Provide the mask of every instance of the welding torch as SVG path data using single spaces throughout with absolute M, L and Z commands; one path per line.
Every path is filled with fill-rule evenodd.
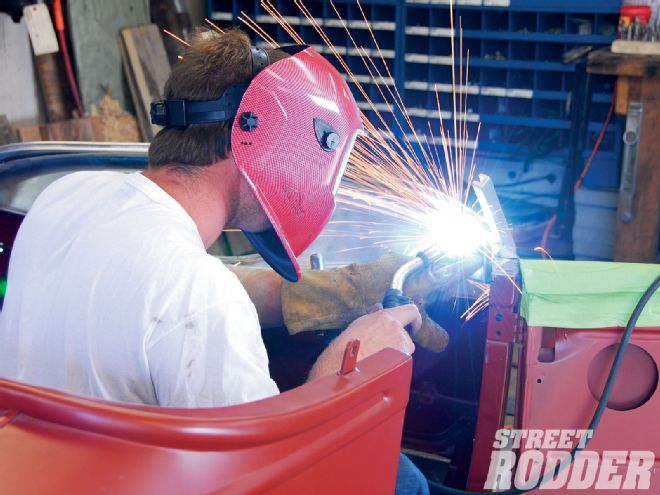
M 439 275 L 438 280 L 443 280 L 448 285 L 452 285 L 451 278 L 468 277 L 483 267 L 485 273 L 490 272 L 487 258 L 476 254 L 472 259 L 462 259 L 458 265 L 452 260 L 446 257 L 446 253 L 437 245 L 432 245 L 417 253 L 416 257 L 401 266 L 395 273 L 390 286 L 383 299 L 383 308 L 391 308 L 412 303 L 412 299 L 403 293 L 403 288 L 407 278 L 422 270 L 428 270 L 432 277 Z M 501 257 L 510 258 L 516 258 L 515 245 L 491 179 L 488 175 L 480 174 L 472 185 L 483 215 L 491 230 L 497 238 L 493 252 Z M 441 266 L 446 259 L 446 266 Z
M 391 285 L 384 297 L 383 302 L 383 309 L 391 308 L 412 303 L 412 299 L 403 293 L 403 287 L 408 277 L 421 270 L 430 268 L 442 258 L 442 251 L 436 246 L 432 246 L 421 251 L 412 259 L 403 264 L 394 274 L 392 280 Z

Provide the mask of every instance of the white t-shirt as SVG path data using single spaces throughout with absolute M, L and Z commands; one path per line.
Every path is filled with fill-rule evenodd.
M 0 376 L 13 380 L 116 401 L 178 407 L 203 407 L 222 406 L 252 401 L 279 393 L 269 374 L 267 356 L 261 336 L 256 310 L 236 276 L 217 259 L 206 253 L 196 225 L 184 209 L 162 189 L 140 173 L 98 172 L 78 172 L 57 180 L 38 197 L 23 222 L 12 249 L 7 290 L 0 327 Z

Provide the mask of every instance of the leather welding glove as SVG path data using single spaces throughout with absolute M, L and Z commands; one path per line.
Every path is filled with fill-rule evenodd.
M 347 326 L 354 320 L 367 313 L 377 304 L 381 303 L 384 295 L 391 283 L 394 272 L 411 257 L 389 254 L 380 257 L 376 262 L 364 264 L 353 264 L 333 270 L 305 271 L 300 281 L 295 283 L 283 282 L 282 289 L 282 311 L 285 323 L 291 335 L 305 331 L 339 329 Z M 444 351 L 449 341 L 447 332 L 430 318 L 423 308 L 427 295 L 438 288 L 438 282 L 421 273 L 408 279 L 403 293 L 411 298 L 419 307 L 423 322 L 421 328 L 411 336 L 415 344 L 436 352 Z

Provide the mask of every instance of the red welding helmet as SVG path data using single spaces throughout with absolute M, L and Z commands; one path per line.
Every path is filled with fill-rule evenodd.
M 233 123 L 231 142 L 234 160 L 255 194 L 273 228 L 263 232 L 245 232 L 248 239 L 267 262 L 287 280 L 296 281 L 302 276 L 296 259 L 320 233 L 331 217 L 335 206 L 334 197 L 356 138 L 362 127 L 357 105 L 344 79 L 332 65 L 309 46 L 287 47 L 291 56 L 269 65 L 258 73 L 250 83 L 242 98 Z
M 151 104 L 151 120 L 153 124 L 179 128 L 234 119 L 231 134 L 231 145 L 234 159 L 267 216 L 272 228 L 263 232 L 244 232 L 254 247 L 271 266 L 287 280 L 297 281 L 301 274 L 296 258 L 310 245 L 330 219 L 335 205 L 334 197 L 358 133 L 362 130 L 358 108 L 346 83 L 334 67 L 308 45 L 297 45 L 278 48 L 291 56 L 269 65 L 268 55 L 261 49 L 252 46 L 252 79 L 229 86 L 219 98 L 205 101 L 183 100 L 160 100 Z

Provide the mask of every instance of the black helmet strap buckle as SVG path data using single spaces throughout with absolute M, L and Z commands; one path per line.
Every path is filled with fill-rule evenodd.
M 229 86 L 218 100 L 199 101 L 183 100 L 163 100 L 151 103 L 151 120 L 153 124 L 169 127 L 185 127 L 192 124 L 201 124 L 225 121 L 235 116 L 242 97 L 250 82 L 245 82 Z

